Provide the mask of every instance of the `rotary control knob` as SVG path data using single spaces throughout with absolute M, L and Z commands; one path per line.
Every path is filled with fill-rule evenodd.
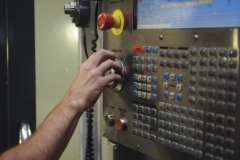
M 124 119 L 118 119 L 116 123 L 116 126 L 118 130 L 126 130 L 127 126 L 126 120 Z
M 105 124 L 108 126 L 113 126 L 114 124 L 114 119 L 113 115 L 106 115 L 105 118 Z
M 121 23 L 120 18 L 119 16 L 113 16 L 109 14 L 105 13 L 101 13 L 98 17 L 98 22 L 97 20 L 98 26 L 98 28 L 103 31 L 113 28 L 119 28 Z
M 114 74 L 116 73 L 120 75 L 121 75 L 123 80 L 119 82 L 117 81 L 110 82 L 108 85 L 108 87 L 117 92 L 117 91 L 121 91 L 124 85 L 124 82 L 126 74 L 126 66 L 124 62 L 121 58 L 117 58 L 114 60 L 122 66 L 122 73 L 118 73 L 113 69 L 111 69 L 105 74 Z

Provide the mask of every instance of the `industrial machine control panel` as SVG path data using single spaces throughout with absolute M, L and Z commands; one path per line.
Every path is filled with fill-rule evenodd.
M 112 82 L 103 94 L 103 119 L 102 128 L 103 136 L 112 141 L 126 146 L 153 157 L 162 160 L 177 160 L 181 159 L 188 160 L 198 159 L 211 160 L 240 160 L 240 128 L 238 124 L 240 113 L 239 106 L 240 102 L 238 98 L 240 94 L 239 83 L 239 68 L 240 22 L 240 0 L 103 0 L 102 5 L 102 12 L 98 18 L 98 28 L 103 31 L 103 48 L 112 51 L 116 54 L 116 61 L 123 66 L 123 82 Z M 114 73 L 112 69 L 108 74 Z

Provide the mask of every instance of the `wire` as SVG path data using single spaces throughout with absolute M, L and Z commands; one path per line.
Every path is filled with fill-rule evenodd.
M 85 29 L 85 28 L 83 28 L 83 42 L 85 55 L 87 59 L 89 58 L 87 50 L 86 34 Z

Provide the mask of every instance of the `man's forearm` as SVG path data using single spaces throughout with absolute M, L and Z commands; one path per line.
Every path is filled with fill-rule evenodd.
M 38 129 L 32 136 L 32 137 L 21 145 L 19 145 L 6 152 L 0 156 L 0 160 L 10 159 L 13 160 L 15 159 L 20 160 L 26 160 L 31 159 L 40 160 L 44 159 L 45 160 L 49 159 L 50 160 L 58 159 L 64 150 L 68 143 L 77 125 L 79 119 L 84 110 L 80 111 L 78 107 L 77 109 L 73 104 L 68 103 L 63 100 L 48 116 L 43 123 Z

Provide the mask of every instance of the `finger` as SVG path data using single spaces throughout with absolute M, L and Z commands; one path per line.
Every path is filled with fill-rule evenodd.
M 122 77 L 120 75 L 116 74 L 109 74 L 107 75 L 103 77 L 102 77 L 104 82 L 106 82 L 105 85 L 106 86 L 111 82 L 116 81 L 120 82 L 123 81 Z
M 112 52 L 108 50 L 100 49 L 102 50 L 100 50 L 91 56 L 91 61 L 94 66 L 95 64 L 95 67 L 99 66 L 101 63 L 109 59 L 114 60 L 115 60 L 115 54 Z
M 114 61 L 110 60 L 108 60 L 104 62 L 98 67 L 99 72 L 103 75 L 108 71 L 108 70 L 113 69 L 116 71 L 114 72 L 122 76 L 122 70 L 123 70 L 122 66 L 118 63 Z

